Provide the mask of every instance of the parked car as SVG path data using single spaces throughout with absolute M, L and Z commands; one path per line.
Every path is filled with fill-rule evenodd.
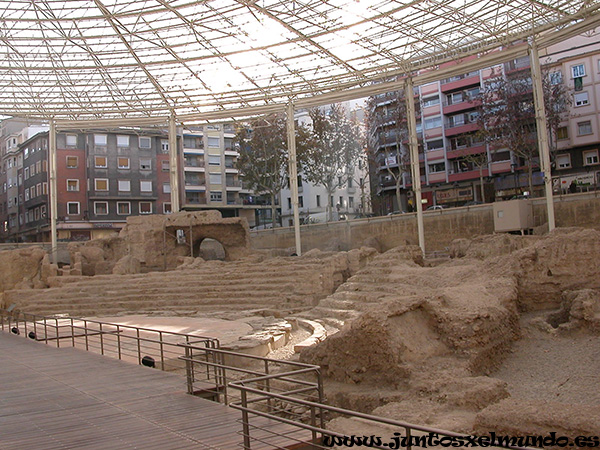
M 446 207 L 442 205 L 432 205 L 427 208 L 426 211 L 439 210 L 445 209 Z
M 480 201 L 479 201 L 468 201 L 470 202 L 466 202 L 463 206 L 471 206 L 480 205 L 484 203 Z

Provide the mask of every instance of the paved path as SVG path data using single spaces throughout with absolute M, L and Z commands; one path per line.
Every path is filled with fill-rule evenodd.
M 57 449 L 116 450 L 140 449 L 149 450 L 222 449 L 229 450 L 240 448 L 241 438 L 240 412 L 219 404 L 185 394 L 185 381 L 183 377 L 105 357 L 73 348 L 57 348 L 0 332 L 0 450 L 31 449 L 53 450 Z M 263 420 L 263 427 L 280 432 L 291 431 L 282 425 Z M 269 450 L 274 446 L 255 447 Z

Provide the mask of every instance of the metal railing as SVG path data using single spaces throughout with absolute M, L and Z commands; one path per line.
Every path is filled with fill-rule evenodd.
M 263 380 L 261 387 L 267 392 L 278 392 L 316 401 L 323 402 L 324 398 L 320 366 L 285 360 L 280 360 L 206 346 L 202 341 L 200 346 L 194 341 L 179 344 L 185 351 L 185 355 L 178 358 L 185 362 L 188 392 L 193 395 L 212 399 L 228 405 L 242 400 L 240 395 L 235 395 L 236 391 L 231 392 L 229 387 L 232 382 L 259 377 Z M 273 411 L 272 401 L 266 401 L 269 408 Z
M 86 319 L 67 317 L 49 317 L 0 309 L 0 329 L 18 335 L 40 342 L 58 347 L 67 346 L 77 348 L 122 360 L 163 370 L 184 372 L 185 367 L 178 358 L 184 354 L 181 343 L 194 342 L 196 346 L 202 345 L 208 348 L 219 348 L 219 339 L 203 336 L 172 332 Z
M 389 436 L 402 429 L 409 450 L 413 447 L 411 438 L 433 433 L 440 437 L 464 438 L 464 434 L 418 425 L 327 405 L 324 396 L 322 374 L 319 366 L 291 361 L 278 360 L 220 349 L 218 340 L 213 338 L 69 317 L 47 317 L 0 309 L 0 330 L 60 347 L 65 345 L 167 370 L 185 371 L 188 393 L 223 403 L 241 412 L 243 450 L 249 450 L 266 445 L 274 449 L 286 450 L 292 447 L 305 450 L 333 448 L 323 438 L 344 438 L 348 435 L 326 428 L 329 418 L 350 418 L 367 424 L 380 426 L 382 431 L 381 445 L 371 443 L 368 448 L 387 449 L 385 431 L 389 430 Z M 495 446 L 519 450 L 534 450 L 530 448 L 506 445 Z
M 407 448 L 420 447 L 419 442 L 423 442 L 423 437 L 428 438 L 431 434 L 437 438 L 452 438 L 465 439 L 465 434 L 424 426 L 327 405 L 323 403 L 295 397 L 285 392 L 281 393 L 265 390 L 266 381 L 274 382 L 281 376 L 288 377 L 288 373 L 263 376 L 244 380 L 231 382 L 229 386 L 240 391 L 240 400 L 230 404 L 230 406 L 241 411 L 243 430 L 243 450 L 252 450 L 254 443 L 266 444 L 275 449 L 285 449 L 290 447 L 278 445 L 282 437 L 280 433 L 259 425 L 254 425 L 257 418 L 270 419 L 305 431 L 304 435 L 287 432 L 285 437 L 294 441 L 295 448 L 316 450 L 332 448 L 333 438 L 343 439 L 350 436 L 325 427 L 324 423 L 329 417 L 355 419 L 356 435 L 361 436 L 360 424 L 370 426 L 368 435 L 373 434 L 373 425 L 381 427 L 381 442 L 370 440 L 368 448 L 389 449 L 395 432 L 403 433 L 405 445 L 396 448 Z M 530 447 L 521 447 L 503 444 L 497 440 L 488 446 L 521 450 L 534 450 Z M 281 407 L 274 409 L 272 405 L 285 405 L 287 410 L 297 411 L 288 417 L 280 415 Z M 351 446 L 347 441 L 341 446 Z

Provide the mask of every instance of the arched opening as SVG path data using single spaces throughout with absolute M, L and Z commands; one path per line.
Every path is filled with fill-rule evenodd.
M 226 257 L 225 247 L 217 240 L 209 238 L 205 238 L 195 242 L 193 252 L 193 257 L 200 257 L 206 260 L 216 260 L 225 261 Z

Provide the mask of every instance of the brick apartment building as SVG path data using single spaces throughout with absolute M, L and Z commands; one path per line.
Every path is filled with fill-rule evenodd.
M 420 106 L 417 116 L 417 126 L 424 205 L 460 206 L 473 201 L 487 202 L 511 198 L 528 190 L 528 175 L 521 159 L 505 148 L 496 148 L 484 142 L 477 134 L 479 127 L 476 97 L 484 87 L 486 82 L 499 74 L 508 75 L 529 69 L 529 57 L 523 57 L 494 67 L 463 74 L 416 87 L 414 95 Z M 549 48 L 539 55 L 541 62 L 553 82 L 564 82 L 573 98 L 573 103 L 557 131 L 556 154 L 552 173 L 556 193 L 564 193 L 574 180 L 578 190 L 595 188 L 598 184 L 598 146 L 600 142 L 598 115 L 600 108 L 600 47 L 597 36 L 584 37 L 580 36 Z M 371 162 L 372 186 L 374 210 L 380 214 L 396 211 L 408 211 L 412 205 L 411 181 L 408 168 L 408 137 L 404 126 L 396 123 L 397 109 L 403 100 L 396 92 L 374 96 L 370 100 L 369 146 L 374 157 Z M 534 167 L 532 196 L 543 196 L 543 177 L 538 167 Z M 480 171 L 466 155 L 475 155 L 487 153 L 487 165 Z M 396 198 L 397 180 L 401 195 L 400 205 Z M 483 199 L 481 192 L 481 174 L 483 178 Z
M 167 214 L 171 212 L 171 191 L 168 135 L 160 131 L 146 132 L 126 130 L 89 130 L 57 132 L 57 201 L 58 205 L 57 230 L 59 240 L 83 240 L 105 237 L 116 233 L 125 225 L 127 216 L 149 214 Z M 4 121 L 1 152 L 0 189 L 0 241 L 50 241 L 49 194 L 48 127 L 28 127 L 13 118 Z M 185 130 L 179 141 L 180 153 L 179 164 L 181 208 L 185 210 L 218 209 L 224 217 L 246 217 L 251 226 L 260 210 L 267 209 L 252 192 L 243 189 L 236 166 L 238 152 L 233 146 L 233 130 L 231 126 L 219 124 Z

